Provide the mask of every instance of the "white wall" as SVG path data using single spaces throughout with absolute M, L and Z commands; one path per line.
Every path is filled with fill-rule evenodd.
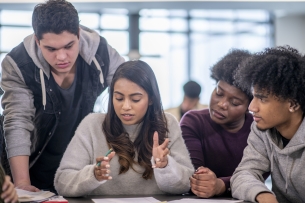
M 305 14 L 301 15 L 288 15 L 281 17 L 277 17 L 275 20 L 275 44 L 276 46 L 285 45 L 289 45 L 294 48 L 298 49 L 301 53 L 305 54 Z

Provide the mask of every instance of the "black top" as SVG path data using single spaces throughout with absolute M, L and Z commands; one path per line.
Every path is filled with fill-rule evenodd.
M 58 167 L 63 154 L 67 147 L 70 141 L 74 135 L 77 125 L 81 119 L 81 112 L 82 90 L 81 86 L 82 78 L 81 69 L 83 66 L 84 60 L 79 56 L 76 63 L 77 65 L 75 79 L 71 85 L 68 89 L 64 89 L 57 85 L 57 89 L 60 95 L 61 105 L 61 109 L 59 121 L 58 126 L 53 136 L 38 160 L 33 166 L 30 171 L 31 180 L 31 184 L 34 185 L 40 189 L 55 191 L 53 184 L 54 180 L 54 176 Z M 52 73 L 50 79 L 50 80 L 54 80 Z
M 285 148 L 287 144 L 288 144 L 290 140 L 285 138 L 286 137 L 281 136 L 283 144 L 283 148 Z

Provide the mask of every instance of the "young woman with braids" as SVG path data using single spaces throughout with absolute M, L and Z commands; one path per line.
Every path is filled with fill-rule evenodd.
M 98 195 L 119 195 L 140 194 L 145 195 L 171 193 L 178 194 L 188 192 L 190 188 L 189 179 L 194 171 L 187 149 L 184 143 L 178 121 L 171 115 L 163 112 L 159 90 L 155 76 L 149 65 L 142 61 L 127 61 L 119 67 L 114 75 L 109 91 L 108 114 L 97 113 L 89 115 L 82 121 L 64 155 L 55 177 L 55 188 L 60 195 L 69 196 Z M 103 157 L 111 147 L 115 151 Z

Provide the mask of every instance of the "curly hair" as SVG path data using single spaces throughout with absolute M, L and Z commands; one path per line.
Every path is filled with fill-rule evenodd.
M 51 33 L 60 34 L 65 31 L 66 31 L 72 34 L 79 35 L 79 20 L 78 13 L 74 6 L 70 3 L 64 0 L 50 0 L 46 2 L 38 4 L 35 6 L 32 17 L 32 26 L 34 30 L 35 35 L 39 41 L 43 38 L 43 34 L 47 33 Z
M 235 79 L 234 76 L 236 72 L 244 61 L 252 55 L 249 51 L 245 50 L 237 49 L 232 49 L 223 57 L 210 69 L 211 71 L 211 78 L 213 78 L 217 82 L 221 80 L 226 82 L 227 83 L 240 89 L 246 94 L 249 100 L 249 102 L 251 101 L 253 97 L 251 92 L 245 91 L 238 84 L 234 83 Z
M 295 49 L 289 46 L 281 46 L 273 48 L 268 48 L 261 52 L 255 54 L 245 62 L 235 75 L 235 82 L 244 89 L 250 92 L 254 86 L 260 91 L 266 91 L 267 94 L 271 94 L 281 99 L 285 100 L 289 99 L 294 102 L 298 103 L 301 107 L 302 111 L 305 112 L 305 94 L 304 90 L 305 86 L 305 58 Z
M 153 171 L 150 159 L 152 158 L 153 138 L 154 131 L 157 131 L 159 136 L 159 144 L 162 144 L 167 136 L 168 131 L 167 124 L 162 105 L 161 98 L 156 78 L 150 66 L 143 61 L 137 60 L 135 61 L 129 61 L 125 62 L 119 66 L 114 75 L 109 90 L 109 95 L 108 112 L 102 126 L 108 143 L 114 150 L 119 157 L 120 169 L 119 175 L 120 174 L 127 172 L 131 166 L 134 171 L 133 165 L 135 157 L 135 151 L 138 155 L 137 165 L 138 164 L 146 169 L 141 176 L 145 179 L 151 179 L 153 175 Z M 115 82 L 122 78 L 124 78 L 129 80 L 143 88 L 147 93 L 152 104 L 148 106 L 147 111 L 143 119 L 141 128 L 137 137 L 133 144 L 130 140 L 128 135 L 123 126 L 121 121 L 115 112 L 113 104 L 113 94 Z

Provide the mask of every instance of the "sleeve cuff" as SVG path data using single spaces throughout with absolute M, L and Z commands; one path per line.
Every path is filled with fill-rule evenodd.
M 225 192 L 220 196 L 232 196 L 231 192 L 231 188 L 230 183 L 231 176 L 227 177 L 219 177 L 219 179 L 220 179 L 224 182 L 226 190 L 225 188 Z

